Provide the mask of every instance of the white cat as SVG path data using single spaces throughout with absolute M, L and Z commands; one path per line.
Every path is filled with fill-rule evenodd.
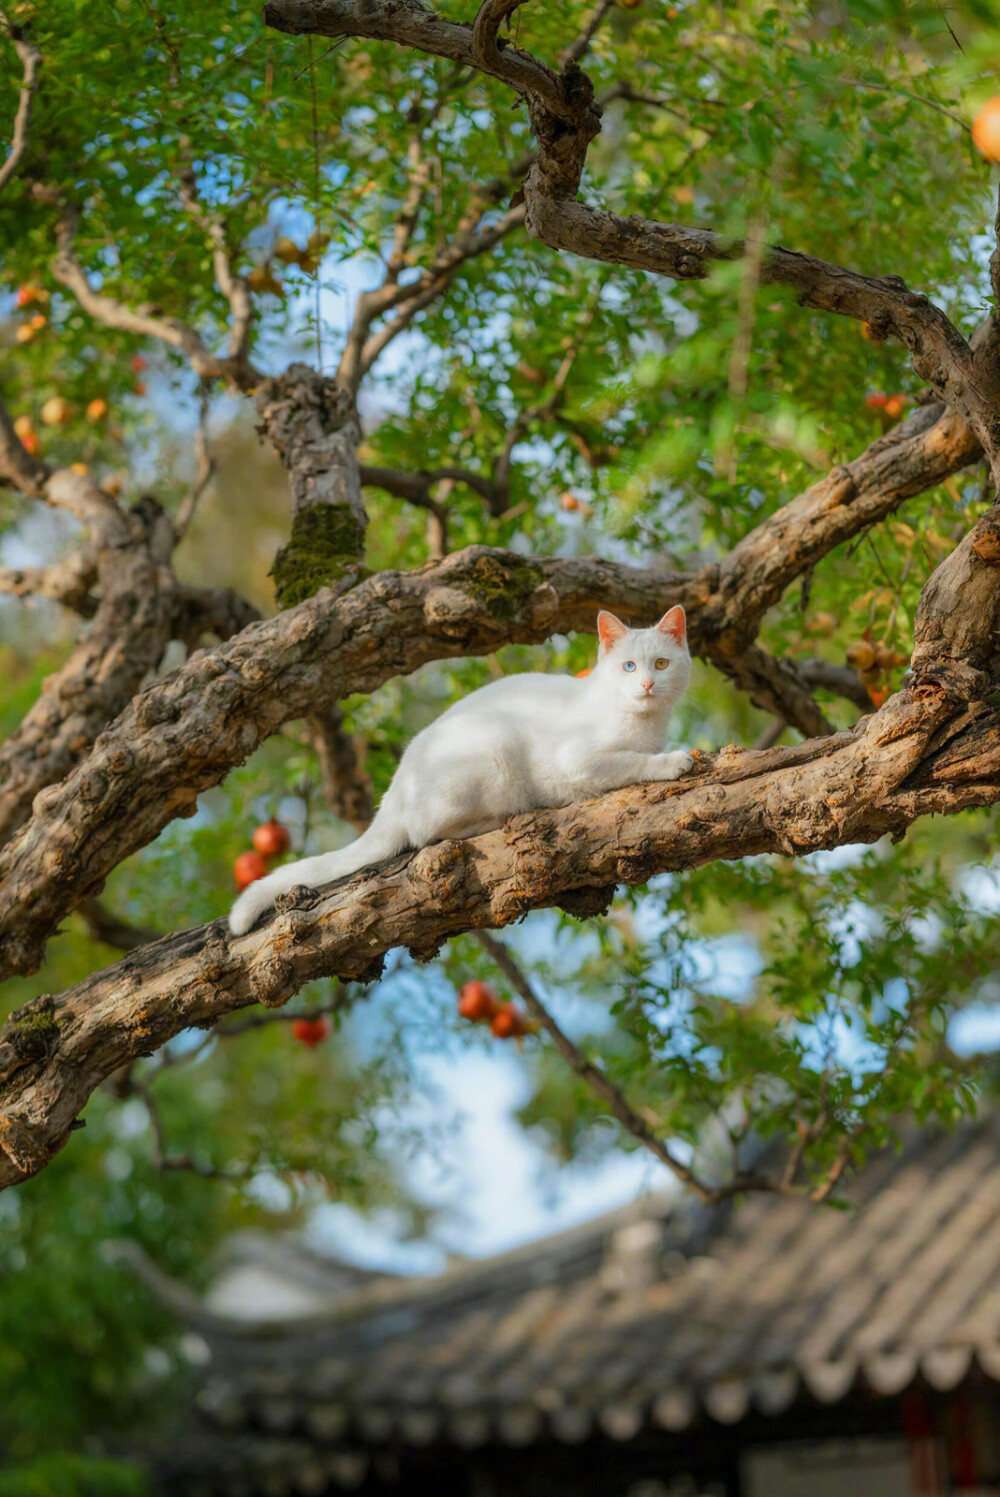
M 683 608 L 670 609 L 653 629 L 631 630 L 607 611 L 598 613 L 599 659 L 587 678 L 539 674 L 517 675 L 494 681 L 456 703 L 414 738 L 403 755 L 370 827 L 347 848 L 291 863 L 250 885 L 236 900 L 228 921 L 234 935 L 246 933 L 279 894 L 301 884 L 316 888 L 407 850 L 447 839 L 472 837 L 501 825 L 510 817 L 535 808 L 562 806 L 633 783 L 675 780 L 693 766 L 690 753 L 662 751 L 670 715 L 688 685 L 691 666 Z

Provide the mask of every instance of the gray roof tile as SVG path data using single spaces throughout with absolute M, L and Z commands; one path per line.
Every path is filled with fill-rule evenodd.
M 417 1446 L 442 1437 L 470 1450 L 496 1437 L 516 1447 L 546 1435 L 571 1444 L 597 1428 L 613 1439 L 629 1439 L 647 1422 L 666 1430 L 685 1428 L 700 1407 L 720 1423 L 738 1422 L 752 1408 L 771 1416 L 787 1408 L 801 1388 L 828 1403 L 842 1398 L 860 1375 L 881 1394 L 898 1392 L 921 1372 L 935 1388 L 954 1388 L 974 1364 L 1000 1381 L 1000 1119 L 993 1113 L 949 1133 L 912 1131 L 900 1153 L 887 1151 L 872 1161 L 848 1187 L 849 1212 L 766 1195 L 714 1213 L 688 1208 L 667 1194 L 514 1253 L 450 1270 L 438 1279 L 373 1285 L 351 1306 L 259 1334 L 217 1318 L 208 1333 L 215 1357 L 200 1407 L 229 1431 L 239 1422 L 332 1445 L 348 1433 L 375 1446 L 392 1438 Z M 642 1218 L 663 1224 L 660 1231 L 620 1235 Z

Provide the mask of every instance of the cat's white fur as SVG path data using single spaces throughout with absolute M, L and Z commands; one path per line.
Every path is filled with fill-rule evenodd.
M 675 606 L 652 628 L 632 631 L 607 611 L 598 614 L 599 659 L 587 678 L 540 674 L 515 675 L 494 681 L 453 705 L 409 743 L 369 829 L 346 848 L 286 865 L 250 885 L 235 901 L 229 919 L 233 934 L 245 934 L 281 893 L 299 885 L 318 887 L 396 854 L 446 839 L 471 837 L 502 825 L 509 817 L 534 808 L 562 806 L 633 783 L 677 779 L 692 766 L 690 753 L 662 751 L 669 720 L 689 681 L 690 667 L 684 610 Z

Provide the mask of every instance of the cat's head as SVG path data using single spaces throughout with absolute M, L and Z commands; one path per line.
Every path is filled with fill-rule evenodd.
M 600 611 L 597 622 L 600 647 L 595 673 L 629 707 L 639 711 L 661 710 L 674 704 L 687 688 L 691 664 L 687 643 L 685 611 L 676 605 L 666 613 L 653 628 L 632 630 L 610 612 Z

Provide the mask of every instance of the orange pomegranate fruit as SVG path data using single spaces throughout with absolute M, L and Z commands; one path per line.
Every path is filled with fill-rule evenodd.
M 990 98 L 977 113 L 972 125 L 972 138 L 977 149 L 986 160 L 992 162 L 1000 162 L 1000 94 Z
M 272 817 L 265 823 L 257 827 L 253 834 L 252 840 L 254 849 L 264 858 L 275 858 L 290 850 L 291 840 L 288 829 Z
M 253 882 L 265 876 L 267 872 L 267 863 L 258 851 L 246 851 L 237 857 L 233 866 L 234 879 L 239 890 L 245 889 Z
M 463 985 L 459 993 L 458 1008 L 460 1016 L 472 1022 L 490 1022 L 501 1007 L 494 991 L 488 984 L 479 980 L 471 980 Z
M 297 1018 L 292 1022 L 291 1031 L 294 1038 L 308 1048 L 314 1048 L 325 1040 L 332 1031 L 332 1024 L 329 1016 L 322 1016 Z
M 502 1039 L 523 1037 L 527 1032 L 527 1024 L 523 1016 L 514 1004 L 502 1004 L 498 1009 L 491 1022 L 491 1029 L 495 1037 Z

